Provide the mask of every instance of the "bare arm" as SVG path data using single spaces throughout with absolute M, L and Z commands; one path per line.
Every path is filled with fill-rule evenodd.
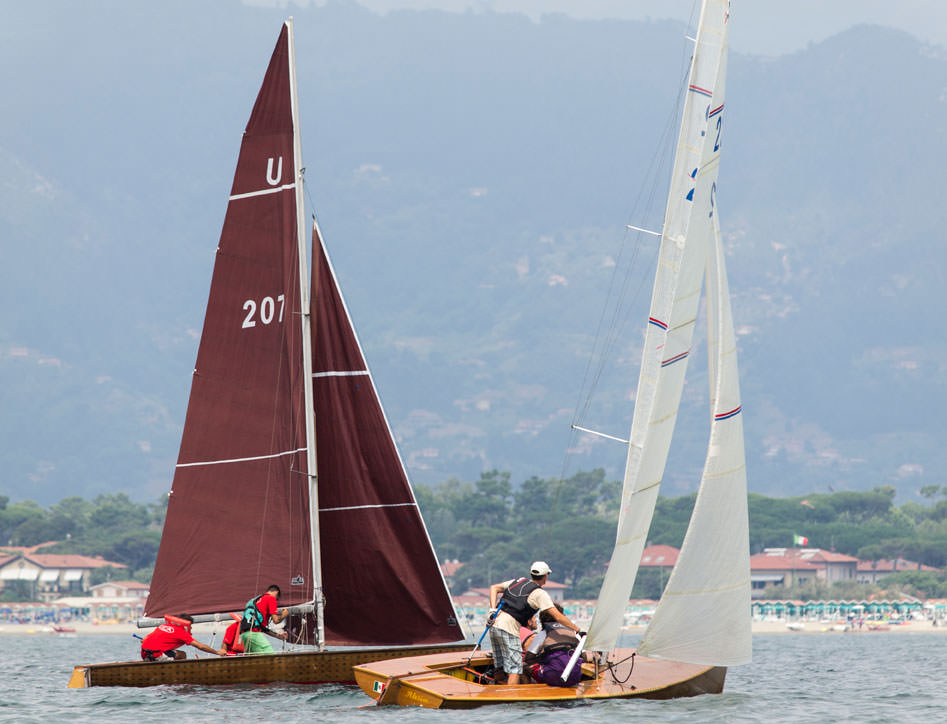
M 227 652 L 225 649 L 215 649 L 195 639 L 189 644 L 193 647 L 205 652 L 221 656 L 225 656 Z
M 554 607 L 546 610 L 557 622 L 578 633 L 581 629 L 567 618 L 564 614 L 560 612 Z
M 499 583 L 491 585 L 490 590 L 490 607 L 491 609 L 496 607 L 498 597 L 506 590 L 506 588 L 503 583 Z

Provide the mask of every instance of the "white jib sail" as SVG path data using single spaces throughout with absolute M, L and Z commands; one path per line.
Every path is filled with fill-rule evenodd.
M 708 262 L 708 319 L 714 326 L 715 342 L 713 410 L 709 448 L 694 510 L 679 557 L 651 622 L 638 648 L 642 655 L 706 665 L 731 666 L 751 661 L 751 597 L 746 472 L 736 346 L 722 244 L 718 224 L 714 223 L 715 245 Z
M 609 651 L 615 647 L 645 544 L 665 466 L 681 396 L 709 247 L 712 243 L 713 225 L 709 223 L 716 187 L 724 88 L 721 65 L 726 55 L 726 36 L 729 0 L 704 0 L 695 46 L 672 177 L 638 385 L 624 479 L 616 542 L 589 630 L 588 650 Z

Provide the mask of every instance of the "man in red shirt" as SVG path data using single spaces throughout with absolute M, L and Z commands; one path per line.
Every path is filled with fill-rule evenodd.
M 191 634 L 190 629 L 193 618 L 189 615 L 183 614 L 179 616 L 165 616 L 165 623 L 160 625 L 142 641 L 141 652 L 141 658 L 146 661 L 168 661 L 187 658 L 185 652 L 177 650 L 180 646 L 189 645 L 205 652 L 220 655 L 226 655 L 225 649 L 216 650 L 194 639 Z
M 288 609 L 278 610 L 277 605 L 280 589 L 276 584 L 269 586 L 264 593 L 247 602 L 240 626 L 241 633 L 240 640 L 246 653 L 271 653 L 273 649 L 265 634 L 285 639 L 287 635 L 282 631 L 277 632 L 268 628 L 269 622 L 280 623 L 288 616 Z

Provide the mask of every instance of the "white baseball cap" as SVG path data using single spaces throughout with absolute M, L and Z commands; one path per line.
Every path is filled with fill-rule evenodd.
M 539 576 L 545 576 L 552 572 L 548 565 L 545 561 L 537 561 L 532 564 L 530 571 L 532 575 Z

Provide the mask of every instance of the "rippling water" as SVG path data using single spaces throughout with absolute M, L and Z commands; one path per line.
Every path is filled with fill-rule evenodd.
M 358 689 L 333 685 L 314 686 L 270 685 L 219 687 L 98 688 L 71 690 L 65 687 L 74 664 L 120 660 L 133 657 L 136 643 L 127 636 L 109 635 L 63 638 L 45 634 L 0 636 L 0 722 L 179 722 L 259 721 L 267 718 L 283 722 L 317 721 L 321 724 L 364 722 L 483 722 L 487 724 L 519 724 L 524 718 L 556 724 L 637 721 L 653 724 L 664 722 L 803 724 L 812 722 L 909 723 L 941 722 L 947 719 L 947 634 L 893 633 L 759 635 L 754 638 L 754 663 L 729 671 L 724 694 L 668 701 L 620 701 L 566 705 L 514 705 L 457 712 L 375 707 Z

